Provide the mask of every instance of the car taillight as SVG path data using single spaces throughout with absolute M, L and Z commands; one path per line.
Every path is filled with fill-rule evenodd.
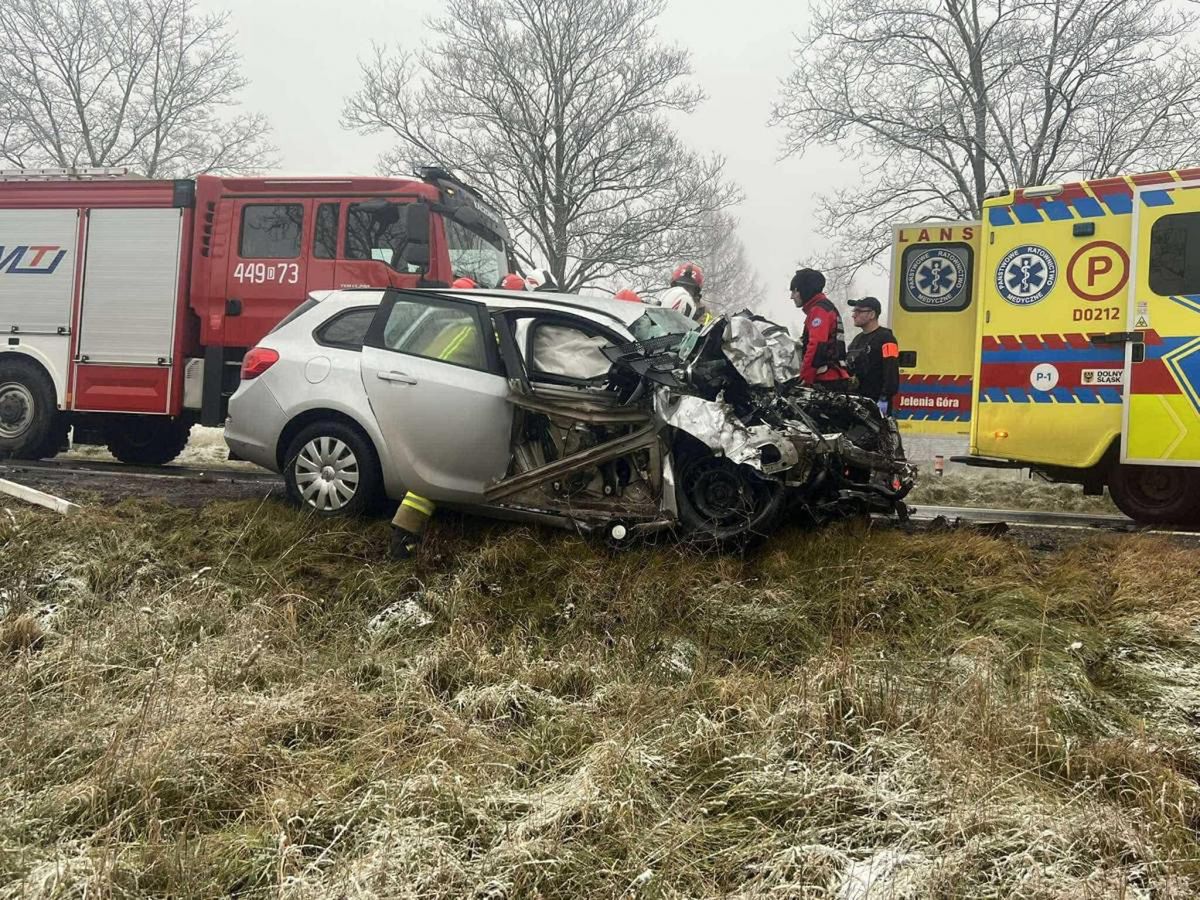
M 241 370 L 241 380 L 249 380 L 255 378 L 267 371 L 280 358 L 278 352 L 272 349 L 256 347 L 247 352 L 243 360 Z

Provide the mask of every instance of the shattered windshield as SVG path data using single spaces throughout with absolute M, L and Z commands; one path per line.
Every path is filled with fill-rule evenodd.
M 698 328 L 698 324 L 689 317 L 677 311 L 658 307 L 648 307 L 645 313 L 629 327 L 636 340 L 645 341 L 670 335 L 683 335 Z

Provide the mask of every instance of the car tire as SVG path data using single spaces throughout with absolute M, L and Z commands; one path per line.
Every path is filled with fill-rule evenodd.
M 786 489 L 782 484 L 760 477 L 748 466 L 736 464 L 724 457 L 714 456 L 708 449 L 679 442 L 675 461 L 677 466 L 676 497 L 680 523 L 687 539 L 706 545 L 733 545 L 745 543 L 767 535 L 780 517 L 785 507 Z
M 1111 497 L 1120 510 L 1134 520 L 1141 523 L 1182 525 L 1195 524 L 1200 516 L 1200 474 L 1194 469 L 1178 467 L 1117 464 L 1110 472 L 1108 485 Z
M 285 454 L 284 476 L 289 498 L 298 505 L 325 517 L 351 517 L 361 515 L 375 507 L 382 484 L 382 477 L 377 454 L 370 440 L 355 428 L 339 421 L 323 421 L 304 427 L 290 443 Z
M 105 428 L 105 438 L 108 449 L 120 462 L 131 465 L 158 466 L 172 461 L 183 451 L 189 440 L 191 424 L 183 420 L 152 416 L 128 416 L 107 424 Z
M 43 369 L 34 362 L 11 358 L 0 361 L 0 458 L 36 459 L 57 454 L 61 433 L 53 383 Z

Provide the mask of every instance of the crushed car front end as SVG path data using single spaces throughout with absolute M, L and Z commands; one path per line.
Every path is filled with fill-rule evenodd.
M 903 499 L 915 482 L 915 471 L 905 460 L 896 424 L 863 399 L 799 385 L 795 377 L 799 367 L 795 342 L 783 327 L 748 313 L 718 319 L 702 330 L 673 321 L 663 310 L 648 310 L 645 318 L 631 324 L 632 341 L 615 342 L 598 339 L 586 353 L 603 355 L 612 365 L 583 388 L 539 384 L 522 376 L 510 379 L 515 410 L 510 474 L 487 492 L 490 513 L 602 532 L 618 544 L 644 533 L 677 527 L 687 538 L 707 543 L 726 543 L 764 535 L 792 516 L 816 523 L 872 512 L 905 516 Z M 511 373 L 519 356 L 514 346 L 507 353 Z M 502 351 L 508 337 L 499 329 Z

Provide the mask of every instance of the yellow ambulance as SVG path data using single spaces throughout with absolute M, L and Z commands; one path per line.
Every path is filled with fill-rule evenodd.
M 1200 523 L 1200 168 L 1021 189 L 985 200 L 982 222 L 921 224 L 894 229 L 889 321 L 905 353 L 896 415 L 904 432 L 969 436 L 970 462 L 977 465 L 1024 465 L 1053 480 L 1078 483 L 1095 494 L 1107 487 L 1118 506 L 1135 520 L 1157 523 Z

